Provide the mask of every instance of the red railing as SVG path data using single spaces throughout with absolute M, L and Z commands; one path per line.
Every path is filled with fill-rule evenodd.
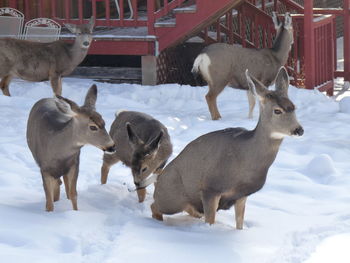
M 342 17 L 344 19 L 343 30 L 343 42 L 344 66 L 344 70 L 337 70 L 336 67 L 336 63 L 334 64 L 335 70 L 334 75 L 335 73 L 335 77 L 343 77 L 345 81 L 350 81 L 350 0 L 343 0 L 343 8 L 316 8 L 311 11 L 315 14 L 329 14 Z M 334 46 L 335 52 L 336 54 L 336 41 L 334 41 Z M 334 29 L 334 33 L 335 35 L 335 31 Z M 313 6 L 309 7 L 312 8 Z
M 334 77 L 334 38 L 335 34 L 334 29 L 334 17 L 329 15 L 327 18 L 323 16 L 320 20 L 315 22 L 314 26 L 315 36 L 315 55 L 316 61 L 315 65 L 316 69 L 315 75 L 316 85 L 320 85 L 325 83 L 329 81 L 333 81 Z
M 169 2 L 166 0 L 161 0 L 161 6 L 158 10 L 155 4 L 155 0 L 140 1 L 136 0 L 130 0 L 131 5 L 127 4 L 130 2 L 123 0 L 77 0 L 73 1 L 69 0 L 35 0 L 10 0 L 10 6 L 24 11 L 26 20 L 38 17 L 49 17 L 54 19 L 60 23 L 86 23 L 92 15 L 96 18 L 95 26 L 118 27 L 148 27 L 148 32 L 150 35 L 154 34 L 154 24 L 156 20 L 168 14 L 174 9 L 182 5 L 186 0 L 173 0 Z M 144 6 L 140 6 L 143 2 Z
M 225 41 L 230 44 L 239 43 L 244 47 L 257 48 L 272 47 L 272 41 L 276 33 L 273 25 L 271 22 L 271 16 L 266 13 L 254 5 L 248 2 L 247 2 L 234 9 L 229 10 L 226 14 L 215 22 L 215 24 L 207 27 L 201 32 L 199 34 L 208 44 L 218 42 Z M 216 32 L 215 36 L 209 34 L 214 31 Z M 226 35 L 226 40 L 222 38 L 222 34 Z M 254 0 L 249 2 L 255 2 Z M 265 9 L 265 4 L 263 4 L 263 5 Z
M 239 24 L 241 35 L 239 39 L 243 47 L 247 47 L 264 48 L 272 46 L 272 41 L 274 38 L 276 33 L 274 27 L 274 26 L 271 22 L 271 18 L 272 17 L 252 4 L 247 3 L 242 5 L 237 9 L 238 13 Z M 250 27 L 247 26 L 250 25 Z M 238 36 L 235 37 L 238 38 Z
M 309 56 L 313 57 L 313 61 L 308 61 L 308 60 L 305 48 L 305 38 L 306 36 L 304 27 L 305 19 L 301 14 L 293 16 L 298 32 L 298 37 L 295 41 L 293 50 L 295 51 L 292 60 L 289 64 L 294 67 L 294 75 L 296 82 L 301 86 L 308 88 L 320 87 L 318 88 L 322 91 L 327 91 L 328 95 L 333 95 L 333 84 L 335 64 L 335 58 L 334 54 L 335 50 L 334 44 L 335 36 L 334 26 L 335 28 L 334 16 L 329 15 L 327 16 L 318 16 L 313 19 L 313 43 L 311 43 L 313 48 L 310 52 Z M 313 63 L 314 71 L 313 75 L 307 75 L 306 71 L 306 67 L 309 62 Z M 306 81 L 308 77 L 313 79 L 313 85 L 309 87 Z
M 338 14 L 339 9 L 335 10 L 327 9 L 313 9 L 313 1 L 305 1 L 303 7 L 291 0 L 279 0 L 289 8 L 299 11 L 304 14 L 299 20 L 299 28 L 300 32 L 299 36 L 301 45 L 299 53 L 300 53 L 300 66 L 303 73 L 304 82 L 303 84 L 307 89 L 312 89 L 316 87 L 321 91 L 326 91 L 328 95 L 333 95 L 334 78 L 336 73 L 335 63 L 336 57 L 336 46 L 335 17 L 331 15 L 324 16 L 316 15 L 317 14 Z M 344 9 L 342 13 L 344 16 L 344 39 L 349 38 L 350 33 L 349 21 L 346 21 L 346 17 L 349 17 L 349 8 L 345 11 L 347 2 L 349 7 L 349 0 L 344 0 Z M 343 72 L 346 81 L 346 76 L 350 77 L 350 67 Z M 344 46 L 344 57 L 347 50 L 350 50 L 350 47 Z

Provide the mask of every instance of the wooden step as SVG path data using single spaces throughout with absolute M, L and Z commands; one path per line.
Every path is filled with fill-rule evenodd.
M 178 13 L 195 13 L 197 11 L 197 7 L 196 5 L 192 5 L 190 6 L 182 7 L 173 9 L 173 11 L 175 14 Z
M 175 27 L 176 25 L 176 19 L 174 18 L 166 18 L 168 19 L 163 19 L 159 21 L 158 20 L 155 24 L 155 27 Z

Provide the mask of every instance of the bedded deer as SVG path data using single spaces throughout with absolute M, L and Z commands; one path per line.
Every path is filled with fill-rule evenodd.
M 89 23 L 80 25 L 64 24 L 76 37 L 74 43 L 69 43 L 59 40 L 49 43 L 45 43 L 9 38 L 0 39 L 0 79 L 1 77 L 0 87 L 4 95 L 10 96 L 9 85 L 12 78 L 17 77 L 29 81 L 39 82 L 49 80 L 51 84 L 54 94 L 61 95 L 62 91 L 62 85 L 61 78 L 70 74 L 83 60 L 86 56 L 92 40 L 92 33 L 94 25 L 94 18 L 91 17 Z
M 127 166 L 131 168 L 135 186 L 136 186 L 139 202 L 143 202 L 146 194 L 146 187 L 139 187 L 144 180 L 154 180 L 159 173 L 161 172 L 172 152 L 172 145 L 166 127 L 151 116 L 144 113 L 132 111 L 122 111 L 116 115 L 115 119 L 111 126 L 110 135 L 118 146 L 114 154 L 104 154 L 103 163 L 101 170 L 101 183 L 106 184 L 108 175 L 111 166 L 120 161 L 121 161 Z M 148 178 L 152 173 L 156 175 L 151 178 Z
M 105 123 L 100 114 L 95 111 L 95 105 L 97 97 L 97 88 L 94 84 L 89 90 L 86 96 L 84 105 L 79 107 L 75 102 L 57 95 L 56 98 L 47 98 L 39 100 L 33 107 L 30 113 L 27 125 L 27 142 L 29 147 L 36 162 L 40 168 L 46 197 L 46 211 L 53 211 L 54 207 L 53 202 L 59 200 L 60 194 L 61 176 L 63 176 L 67 198 L 71 200 L 73 209 L 77 211 L 77 194 L 76 187 L 79 169 L 80 150 L 86 144 L 91 144 L 101 149 L 106 152 L 113 153 L 115 150 L 115 143 L 108 134 L 105 128 Z
M 196 78 L 199 73 L 208 84 L 209 90 L 206 95 L 206 99 L 211 116 L 213 120 L 217 120 L 221 118 L 217 105 L 217 97 L 227 85 L 239 89 L 247 90 L 249 106 L 249 118 L 253 118 L 253 112 L 255 104 L 255 98 L 248 86 L 244 73 L 246 69 L 266 86 L 270 86 L 274 81 L 280 67 L 286 64 L 289 52 L 293 43 L 293 34 L 292 21 L 288 12 L 285 15 L 284 23 L 278 23 L 277 18 L 275 13 L 273 13 L 273 21 L 277 34 L 272 48 L 257 49 L 245 48 L 239 45 L 231 45 L 223 43 L 218 43 L 210 45 L 203 50 L 195 59 L 192 72 Z
M 277 75 L 275 91 L 270 91 L 258 80 L 246 72 L 249 88 L 256 93 L 260 103 L 260 115 L 258 123 L 254 130 L 247 130 L 243 128 L 229 128 L 212 132 L 199 137 L 187 145 L 181 153 L 171 162 L 165 168 L 158 178 L 154 193 L 154 202 L 151 206 L 153 219 L 163 220 L 163 214 L 173 214 L 186 211 L 193 216 L 199 217 L 204 213 L 206 223 L 213 224 L 215 220 L 216 210 L 227 209 L 235 205 L 236 229 L 242 229 L 245 209 L 245 204 L 247 197 L 261 189 L 264 185 L 269 168 L 274 161 L 284 137 L 291 135 L 301 136 L 304 132 L 296 118 L 294 104 L 289 100 L 287 92 L 289 84 L 288 75 L 283 66 Z

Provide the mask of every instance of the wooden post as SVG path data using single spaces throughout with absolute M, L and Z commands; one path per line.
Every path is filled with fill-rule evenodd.
M 344 0 L 343 8 L 344 10 L 344 39 L 344 81 L 350 81 L 350 15 L 349 11 L 350 5 L 349 0 Z
M 18 8 L 17 5 L 17 1 L 15 0 L 10 0 L 9 3 L 9 7 L 17 9 Z
M 154 15 L 155 9 L 155 2 L 152 0 L 147 0 L 147 18 L 148 34 L 150 35 L 154 35 L 155 33 L 154 25 L 155 21 Z
M 305 50 L 304 54 L 305 72 L 305 87 L 308 89 L 314 89 L 315 85 L 315 41 L 314 37 L 313 18 L 313 1 L 305 1 L 304 4 L 304 46 Z
M 70 22 L 70 2 L 67 0 L 65 0 L 65 17 L 66 21 Z
M 157 85 L 157 57 L 155 56 L 150 55 L 146 56 L 142 56 L 141 67 L 142 65 L 142 85 Z
M 78 0 L 78 11 L 79 23 L 82 24 L 83 24 L 84 13 L 83 10 L 83 0 Z

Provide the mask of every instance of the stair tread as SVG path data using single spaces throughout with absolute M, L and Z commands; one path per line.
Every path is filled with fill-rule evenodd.
M 170 17 L 165 19 L 164 18 L 160 20 L 155 23 L 155 27 L 172 27 L 176 26 L 176 19 L 174 17 Z
M 190 6 L 175 8 L 173 11 L 176 13 L 195 13 L 197 11 L 197 7 L 196 5 L 192 5 Z

